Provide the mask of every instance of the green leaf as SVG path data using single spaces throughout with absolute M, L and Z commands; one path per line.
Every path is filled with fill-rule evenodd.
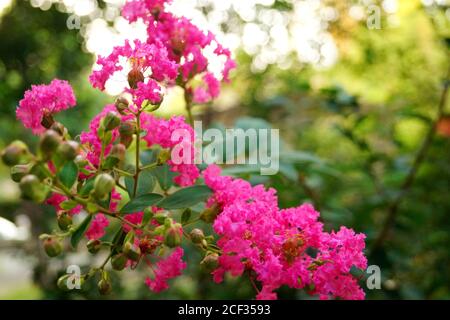
M 70 210 L 76 207 L 79 204 L 76 201 L 72 200 L 65 200 L 67 201 L 63 201 L 60 205 L 61 209 L 66 210 Z
M 73 248 L 76 248 L 79 242 L 80 241 L 87 230 L 93 217 L 93 215 L 89 214 L 76 228 L 71 237 L 71 244 Z
M 178 191 L 167 197 L 159 203 L 158 202 L 158 207 L 166 209 L 175 209 L 188 208 L 198 203 L 198 202 L 205 201 L 212 193 L 211 189 L 204 185 L 199 185 L 185 188 Z
M 92 191 L 94 187 L 95 177 L 93 177 L 86 181 L 86 182 L 81 188 L 79 192 L 79 195 L 82 197 L 88 196 L 91 191 Z
M 133 199 L 129 202 L 122 208 L 120 212 L 123 213 L 133 213 L 142 211 L 146 208 L 153 205 L 157 204 L 163 197 L 162 195 L 154 193 L 151 193 L 147 194 L 141 195 Z
M 149 171 L 144 171 L 140 173 L 138 181 L 138 185 L 136 193 L 136 197 L 145 194 L 149 193 L 153 191 L 156 184 L 156 179 L 153 174 Z M 125 177 L 125 184 L 130 197 L 131 198 L 133 198 L 134 186 L 134 178 L 130 177 Z
M 189 220 L 191 216 L 192 211 L 190 210 L 192 209 L 186 208 L 188 209 L 184 210 L 181 216 L 181 223 L 187 223 Z
M 164 165 L 157 167 L 153 170 L 151 171 L 158 181 L 159 185 L 160 185 L 161 189 L 166 190 L 170 189 L 171 186 L 173 186 L 173 178 L 178 174 L 173 172 L 172 172 L 167 164 L 164 164 Z
M 62 167 L 62 168 L 58 175 L 59 180 L 60 180 L 63 185 L 70 189 L 73 186 L 77 179 L 78 175 L 78 168 L 76 164 L 72 161 L 67 163 Z
M 113 168 L 120 162 L 119 158 L 111 156 L 107 157 L 102 166 L 103 169 L 105 170 L 109 170 Z
M 142 151 L 140 155 L 140 160 L 143 166 L 150 165 L 148 164 L 154 163 L 157 161 L 159 150 L 153 149 L 148 149 L 143 151 Z

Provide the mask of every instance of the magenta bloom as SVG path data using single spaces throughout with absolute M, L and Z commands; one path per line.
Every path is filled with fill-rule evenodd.
M 22 121 L 24 126 L 32 130 L 34 134 L 38 135 L 45 131 L 45 129 L 41 123 L 46 116 L 50 116 L 61 111 L 69 108 L 75 106 L 76 100 L 72 88 L 68 82 L 63 80 L 54 79 L 49 85 L 32 85 L 31 90 L 26 91 L 23 99 L 19 103 L 16 113 L 17 118 Z
M 186 263 L 182 259 L 184 251 L 181 247 L 177 247 L 171 254 L 171 255 L 159 261 L 154 269 L 154 279 L 147 278 L 145 282 L 148 287 L 153 291 L 157 293 L 163 291 L 169 287 L 167 281 L 180 275 L 181 275 L 182 270 L 186 268 Z
M 91 240 L 92 239 L 98 239 L 104 236 L 106 232 L 105 231 L 109 224 L 109 220 L 107 219 L 105 215 L 104 215 L 100 213 L 96 215 L 92 221 L 90 226 L 86 233 L 86 237 Z
M 324 232 L 322 223 L 318 221 L 319 213 L 308 203 L 295 208 L 279 209 L 274 189 L 265 189 L 263 185 L 253 186 L 247 181 L 219 175 L 221 170 L 213 164 L 203 172 L 205 183 L 215 192 L 207 204 L 218 205 L 220 212 L 213 224 L 214 230 L 220 237 L 217 243 L 222 252 L 219 258 L 219 266 L 213 273 L 215 282 L 221 282 L 226 271 L 234 276 L 241 276 L 247 270 L 256 274 L 255 279 L 262 287 L 257 296 L 258 299 L 276 299 L 275 290 L 282 286 L 286 286 L 297 289 L 308 288 L 307 292 L 323 299 L 338 297 L 344 299 L 364 299 L 364 293 L 357 281 L 349 272 L 352 267 L 363 269 L 367 268 L 367 261 L 363 253 L 365 234 L 356 234 L 353 230 L 343 227 L 337 232 Z

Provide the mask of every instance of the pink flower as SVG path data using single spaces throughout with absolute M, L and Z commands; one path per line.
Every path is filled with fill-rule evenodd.
M 171 279 L 181 275 L 182 270 L 186 268 L 186 263 L 182 259 L 184 252 L 181 247 L 177 247 L 169 256 L 159 261 L 154 269 L 154 278 L 152 279 L 148 277 L 145 282 L 148 287 L 153 291 L 157 293 L 167 289 L 169 286 L 167 282 Z
M 49 197 L 46 201 L 47 204 L 53 206 L 56 210 L 58 214 L 62 210 L 60 206 L 60 204 L 68 199 L 67 197 L 60 194 L 54 193 L 53 193 L 51 197 Z M 77 205 L 76 207 L 68 211 L 69 215 L 74 215 L 80 213 L 82 206 L 81 205 Z
M 210 73 L 206 73 L 203 77 L 204 82 L 206 85 L 206 87 L 202 86 L 198 87 L 194 90 L 194 96 L 193 98 L 194 102 L 199 103 L 206 103 L 210 101 L 218 96 L 220 92 L 220 82 Z
M 98 239 L 104 236 L 106 232 L 105 231 L 109 224 L 109 220 L 102 214 L 98 212 L 92 221 L 90 226 L 86 233 L 86 237 L 91 240 L 92 239 Z
M 214 192 L 207 205 L 217 205 L 220 211 L 213 224 L 214 230 L 220 237 L 217 243 L 222 253 L 219 258 L 219 266 L 213 273 L 215 282 L 221 282 L 226 271 L 235 276 L 240 276 L 247 270 L 252 271 L 263 288 L 256 297 L 260 299 L 276 299 L 275 290 L 282 286 L 300 289 L 310 284 L 314 284 L 314 290 L 309 293 L 318 295 L 322 298 L 338 297 L 344 299 L 364 299 L 364 293 L 350 272 L 352 266 L 363 269 L 367 268 L 367 261 L 363 253 L 365 245 L 363 234 L 356 234 L 353 230 L 343 227 L 337 232 L 326 233 L 323 229 L 323 224 L 318 221 L 319 213 L 308 203 L 295 208 L 279 209 L 274 189 L 266 190 L 263 185 L 252 186 L 246 181 L 220 175 L 220 169 L 212 164 L 203 173 L 205 182 Z
M 148 100 L 147 101 L 153 104 L 157 104 L 161 101 L 162 97 L 161 88 L 155 80 L 149 79 L 147 83 L 139 82 L 136 89 L 129 89 L 128 92 L 132 94 L 134 98 L 135 97 L 133 101 L 138 108 L 141 108 L 144 101 Z
M 54 114 L 71 107 L 75 106 L 76 102 L 74 94 L 72 89 L 68 82 L 63 80 L 54 79 L 49 85 L 33 85 L 31 90 L 26 91 L 23 99 L 19 103 L 16 113 L 17 118 L 22 121 L 23 125 L 27 128 L 32 129 L 34 134 L 40 134 L 46 130 L 41 124 L 45 116 L 46 117 L 50 117 Z

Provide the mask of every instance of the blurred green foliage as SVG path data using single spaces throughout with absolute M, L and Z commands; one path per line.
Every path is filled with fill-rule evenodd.
M 263 72 L 253 73 L 251 67 L 252 57 L 241 51 L 237 54 L 239 68 L 231 85 L 225 88 L 224 95 L 233 95 L 235 103 L 225 111 L 205 110 L 204 118 L 215 127 L 253 125 L 280 128 L 283 140 L 280 173 L 270 177 L 261 177 L 249 168 L 228 168 L 226 172 L 277 188 L 281 207 L 295 206 L 306 201 L 312 201 L 320 210 L 328 230 L 345 225 L 367 235 L 369 264 L 379 265 L 382 273 L 382 290 L 366 290 L 368 299 L 450 299 L 450 137 L 438 134 L 434 138 L 411 187 L 402 200 L 393 225 L 379 250 L 372 252 L 371 248 L 384 225 L 390 205 L 399 195 L 403 183 L 426 134 L 436 117 L 449 57 L 450 20 L 448 16 L 449 8 L 444 5 L 422 6 L 420 1 L 400 1 L 396 25 L 370 31 L 363 21 L 355 21 L 345 13 L 350 1 L 328 1 L 330 5 L 340 9 L 340 18 L 328 27 L 339 49 L 339 60 L 332 68 L 322 69 L 296 62 L 287 70 L 271 65 Z M 0 25 L 0 91 L 1 111 L 0 140 L 2 144 L 19 137 L 28 141 L 30 137 L 14 119 L 14 110 L 24 91 L 33 83 L 49 82 L 54 76 L 69 79 L 75 86 L 79 107 L 62 116 L 72 131 L 79 132 L 100 106 L 111 99 L 90 89 L 86 79 L 93 60 L 91 55 L 82 51 L 82 39 L 77 32 L 65 28 L 66 16 L 52 9 L 44 12 L 30 7 L 27 2 L 18 1 L 11 11 L 2 18 Z M 143 284 L 143 274 L 130 274 L 112 279 L 120 285 L 111 298 L 250 298 L 254 295 L 249 281 L 229 279 L 222 285 L 214 284 L 209 276 L 195 267 L 201 258 L 193 248 L 188 248 L 189 269 L 177 280 L 169 291 L 159 295 L 152 295 Z M 66 294 L 56 291 L 55 284 L 56 274 L 44 270 L 48 264 L 36 266 L 36 282 L 42 291 L 42 298 L 99 298 L 95 290 Z M 0 203 L 0 215 L 10 218 L 24 206 L 17 201 Z M 48 207 L 31 220 L 46 221 L 36 232 L 51 228 L 52 211 Z M 306 298 L 301 292 L 282 290 L 280 298 Z M 288 11 L 292 9 L 291 1 L 275 1 L 274 9 Z M 2 179 L 7 179 L 7 173 L 2 166 Z M 444 113 L 450 113 L 448 100 Z M 32 289 L 29 296 L 39 296 Z

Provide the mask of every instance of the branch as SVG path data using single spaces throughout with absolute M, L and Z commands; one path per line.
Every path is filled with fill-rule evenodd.
M 414 182 L 420 167 L 427 155 L 436 133 L 437 124 L 443 115 L 447 100 L 450 82 L 450 66 L 445 77 L 444 85 L 438 106 L 436 119 L 432 123 L 422 144 L 407 175 L 400 188 L 400 192 L 393 202 L 389 205 L 385 222 L 372 247 L 371 254 L 381 248 L 388 237 L 390 230 L 394 226 L 399 210 L 401 204 Z

